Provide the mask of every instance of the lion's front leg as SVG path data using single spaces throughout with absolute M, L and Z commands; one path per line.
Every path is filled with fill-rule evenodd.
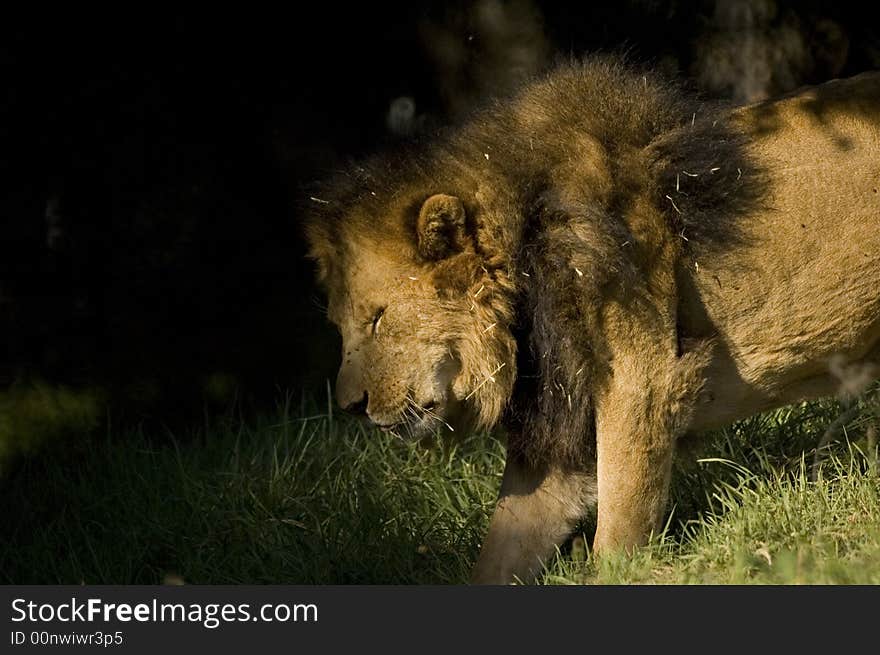
M 570 534 L 579 520 L 596 497 L 596 480 L 593 472 L 568 470 L 555 466 L 532 467 L 509 455 L 503 478 L 500 496 L 471 579 L 474 584 L 508 584 L 515 581 L 532 582 L 541 571 L 544 563 Z
M 606 414 L 597 416 L 597 472 L 598 492 L 597 529 L 592 549 L 599 555 L 617 550 L 629 550 L 646 543 L 651 533 L 661 529 L 667 502 L 675 442 L 674 434 L 663 424 L 652 423 L 652 418 L 639 409 L 639 402 L 620 400 Z
M 696 400 L 703 386 L 703 372 L 711 351 L 711 344 L 706 342 L 680 358 L 670 358 L 665 364 L 658 358 L 654 366 L 644 366 L 649 358 L 621 356 L 611 383 L 597 403 L 596 414 L 597 475 L 598 491 L 597 530 L 592 550 L 599 554 L 621 549 L 628 549 L 646 543 L 650 535 L 661 528 L 667 501 L 676 442 L 687 426 Z

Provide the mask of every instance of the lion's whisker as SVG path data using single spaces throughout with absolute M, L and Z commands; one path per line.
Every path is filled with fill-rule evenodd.
M 422 420 L 426 417 L 445 426 L 449 431 L 454 432 L 454 428 L 442 417 L 430 409 L 415 402 L 409 394 L 405 397 L 406 405 L 405 411 L 409 412 L 418 420 Z
M 454 428 L 444 419 L 441 416 L 430 410 L 425 408 L 421 408 L 425 415 L 434 420 L 442 424 L 452 432 L 454 432 Z

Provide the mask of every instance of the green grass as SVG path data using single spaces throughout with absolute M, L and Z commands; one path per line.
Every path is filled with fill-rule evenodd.
M 465 583 L 496 498 L 503 462 L 503 447 L 488 437 L 474 436 L 454 446 L 425 448 L 329 415 L 304 416 L 287 405 L 274 416 L 250 422 L 232 419 L 214 422 L 197 435 L 131 433 L 82 435 L 20 462 L 0 485 L 0 583 L 157 583 L 177 576 L 189 583 Z M 876 409 L 869 406 L 848 427 L 848 439 L 828 454 L 818 482 L 808 481 L 811 454 L 825 426 L 841 412 L 835 403 L 817 403 L 782 410 L 751 419 L 705 439 L 700 448 L 683 454 L 674 478 L 673 511 L 666 532 L 633 556 L 590 561 L 579 538 L 548 568 L 544 581 L 551 583 L 880 583 L 880 491 L 870 427 L 878 424 Z
M 101 393 L 94 389 L 77 392 L 64 387 L 54 387 L 42 382 L 27 383 L 18 382 L 0 392 L 0 479 L 2 479 L 8 462 L 18 456 L 36 453 L 48 442 L 57 442 L 72 434 L 82 435 L 91 431 L 97 426 L 103 410 L 104 400 Z
M 861 456 L 857 454 L 847 466 L 840 458 L 833 458 L 826 470 L 827 477 L 813 483 L 809 482 L 802 466 L 797 472 L 765 478 L 737 469 L 740 476 L 734 485 L 723 484 L 712 494 L 713 507 L 685 525 L 680 536 L 665 534 L 631 557 L 617 557 L 596 563 L 561 560 L 546 577 L 546 581 L 558 583 L 669 584 L 880 584 L 880 495 L 876 478 L 867 475 L 856 463 Z

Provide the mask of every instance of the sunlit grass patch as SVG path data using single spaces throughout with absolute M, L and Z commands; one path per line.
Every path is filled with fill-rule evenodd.
M 860 455 L 851 459 L 834 458 L 824 477 L 814 482 L 809 481 L 805 465 L 794 473 L 766 477 L 739 470 L 737 482 L 720 484 L 712 494 L 713 506 L 690 523 L 680 537 L 660 536 L 648 547 L 630 556 L 621 556 L 583 563 L 560 559 L 548 574 L 547 582 L 577 582 L 611 584 L 649 583 L 674 584 L 880 584 L 880 486 L 876 477 L 857 464 Z
M 560 558 L 548 568 L 545 583 L 645 584 L 880 584 L 880 480 L 877 476 L 877 443 L 871 435 L 879 423 L 875 402 L 864 402 L 858 416 L 846 427 L 836 448 L 820 453 L 821 466 L 817 479 L 811 480 L 813 451 L 825 429 L 841 411 L 835 402 L 821 402 L 789 407 L 746 420 L 712 436 L 699 450 L 684 454 L 678 464 L 673 487 L 673 511 L 664 533 L 655 537 L 650 545 L 631 555 L 610 557 L 597 561 Z

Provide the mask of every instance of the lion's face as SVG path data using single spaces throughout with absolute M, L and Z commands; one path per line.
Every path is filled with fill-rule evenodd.
M 451 420 L 461 400 L 454 388 L 462 366 L 451 336 L 458 324 L 457 315 L 461 308 L 453 302 L 441 302 L 423 270 L 369 249 L 360 249 L 352 253 L 342 288 L 329 299 L 328 315 L 339 329 L 343 340 L 342 361 L 336 382 L 336 397 L 341 407 L 353 411 L 364 411 L 369 419 L 377 425 L 405 434 L 419 436 Z
M 415 438 L 472 424 L 488 424 L 497 419 L 512 382 L 512 338 L 504 326 L 491 319 L 491 291 L 481 259 L 467 242 L 463 204 L 455 197 L 437 195 L 425 201 L 413 226 L 415 233 L 409 243 L 407 235 L 350 228 L 357 220 L 338 233 L 345 236 L 333 246 L 332 261 L 327 261 L 328 316 L 342 335 L 342 360 L 336 383 L 337 402 L 346 410 L 364 414 L 375 424 L 405 437 Z M 494 397 L 503 392 L 504 400 Z

